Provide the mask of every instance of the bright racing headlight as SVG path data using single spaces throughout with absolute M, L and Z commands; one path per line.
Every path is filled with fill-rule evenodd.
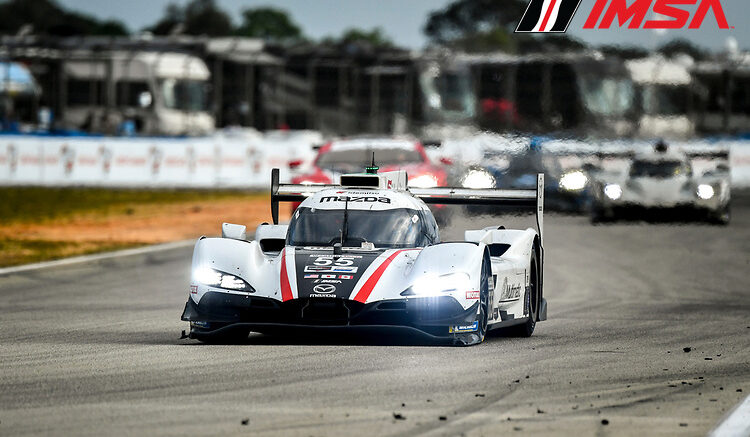
M 618 200 L 622 195 L 622 190 L 620 186 L 616 184 L 609 184 L 604 187 L 604 194 L 609 198 L 613 200 Z
M 443 275 L 430 275 L 421 277 L 415 281 L 413 285 L 401 293 L 402 296 L 436 296 L 445 293 L 469 289 L 471 284 L 469 274 L 462 272 L 456 272 Z
M 710 199 L 714 196 L 715 192 L 712 186 L 707 184 L 701 184 L 697 187 L 697 191 L 696 193 L 698 197 L 704 200 L 706 200 Z
M 588 178 L 582 171 L 578 170 L 564 174 L 561 178 L 559 184 L 562 189 L 569 191 L 579 191 L 585 188 Z
M 471 170 L 462 178 L 461 183 L 463 187 L 473 189 L 487 189 L 494 188 L 496 183 L 495 178 L 489 173 L 487 171 L 474 169 L 475 170 Z
M 193 278 L 195 281 L 205 285 L 231 290 L 249 292 L 251 293 L 255 291 L 247 282 L 237 276 L 223 272 L 207 267 L 198 267 L 193 273 Z
M 408 181 L 408 186 L 416 188 L 433 188 L 437 186 L 438 182 L 437 178 L 433 175 L 429 174 L 424 174 Z

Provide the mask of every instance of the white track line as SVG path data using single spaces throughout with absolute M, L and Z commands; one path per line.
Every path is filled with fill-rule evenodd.
M 195 244 L 196 239 L 160 244 L 137 248 L 122 250 L 111 252 L 74 257 L 57 260 L 4 268 L 0 268 L 0 275 L 10 274 L 47 268 L 57 267 L 114 258 L 145 254 L 179 248 L 188 247 Z
M 718 425 L 709 435 L 709 437 L 745 437 L 750 436 L 750 395 L 749 395 L 727 416 L 725 420 Z

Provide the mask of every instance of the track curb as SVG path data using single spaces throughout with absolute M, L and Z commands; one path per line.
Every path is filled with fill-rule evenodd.
M 0 268 L 0 276 L 17 273 L 77 264 L 115 258 L 139 255 L 181 248 L 188 247 L 194 244 L 196 240 L 192 239 L 174 242 L 151 245 L 142 247 L 80 256 L 17 266 Z

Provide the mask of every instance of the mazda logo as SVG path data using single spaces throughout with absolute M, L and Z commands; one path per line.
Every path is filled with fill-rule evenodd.
M 314 292 L 324 294 L 333 293 L 336 289 L 337 288 L 333 285 L 329 284 L 319 284 L 315 286 L 314 285 L 313 290 Z

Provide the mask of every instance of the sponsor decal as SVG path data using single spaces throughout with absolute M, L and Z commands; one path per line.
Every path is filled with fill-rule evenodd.
M 198 286 L 196 285 L 190 285 L 190 294 L 197 294 L 198 290 Z
M 315 279 L 319 278 L 320 275 L 316 274 L 306 274 L 305 276 L 304 274 L 304 279 Z
M 508 300 L 512 300 L 517 299 L 520 297 L 522 287 L 521 284 L 509 284 L 507 276 L 503 279 L 503 283 L 501 287 L 500 302 Z
M 479 299 L 480 297 L 480 291 L 466 291 L 466 299 L 474 300 L 475 299 Z
M 551 33 L 565 33 L 582 0 L 531 0 L 515 32 L 520 33 L 528 32 Z
M 478 330 L 478 321 L 476 321 L 469 325 L 462 325 L 450 326 L 449 329 L 449 333 L 474 332 Z
M 336 291 L 336 287 L 334 285 L 328 284 L 318 284 L 313 287 L 313 290 L 315 293 L 326 294 L 334 293 Z
M 343 282 L 341 280 L 329 279 L 318 279 L 312 282 L 315 283 L 326 283 L 339 284 Z
M 339 275 L 339 279 L 349 280 L 353 279 L 353 276 L 351 275 Z
M 735 29 L 727 21 L 721 0 L 596 0 L 583 27 L 585 29 L 610 29 L 614 22 L 620 28 L 627 26 L 628 29 L 701 29 L 707 17 L 712 12 L 719 29 Z M 531 0 L 515 31 L 516 33 L 527 32 L 546 33 L 555 32 L 564 33 L 578 10 L 582 0 Z M 647 16 L 655 19 L 646 20 Z
M 309 265 L 304 267 L 304 272 L 306 273 L 310 272 L 325 273 L 356 273 L 358 269 L 357 267 L 352 267 L 330 266 L 323 266 Z
M 202 328 L 206 329 L 210 327 L 210 323 L 209 322 L 201 321 L 191 321 L 190 323 L 191 327 L 195 327 Z
M 390 204 L 391 202 L 390 198 L 385 197 L 365 196 L 326 196 L 321 198 L 320 203 L 335 202 L 372 203 L 381 203 Z
M 336 275 L 332 274 L 325 274 L 321 275 L 321 278 L 326 279 L 335 279 L 336 277 Z

